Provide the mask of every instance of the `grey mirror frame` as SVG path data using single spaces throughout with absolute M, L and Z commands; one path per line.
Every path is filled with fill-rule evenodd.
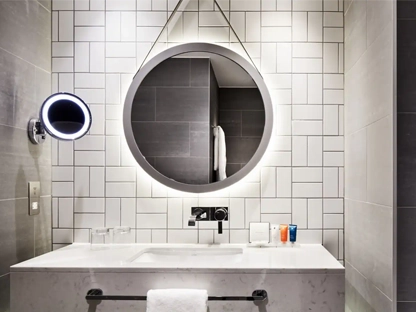
M 267 149 L 273 130 L 273 108 L 271 98 L 266 85 L 261 75 L 253 65 L 239 54 L 227 48 L 218 45 L 207 43 L 185 43 L 167 49 L 157 55 L 148 61 L 136 74 L 129 88 L 125 101 L 123 115 L 123 119 L 124 131 L 127 143 L 134 157 L 138 163 L 152 178 L 168 187 L 184 192 L 201 193 L 218 191 L 234 184 L 242 179 L 253 170 L 260 161 Z M 220 55 L 233 61 L 242 67 L 252 78 L 257 85 L 262 97 L 265 108 L 265 125 L 262 139 L 257 150 L 249 162 L 239 171 L 225 180 L 216 182 L 210 184 L 196 185 L 187 184 L 175 181 L 161 174 L 148 163 L 138 147 L 134 137 L 131 121 L 131 115 L 134 98 L 138 88 L 149 72 L 162 62 L 172 57 L 189 52 L 206 52 Z

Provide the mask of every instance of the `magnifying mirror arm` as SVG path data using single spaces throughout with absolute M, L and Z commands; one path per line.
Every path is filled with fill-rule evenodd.
M 46 132 L 44 127 L 41 121 L 37 118 L 31 118 L 28 124 L 28 135 L 31 142 L 36 145 L 44 143 L 46 139 Z

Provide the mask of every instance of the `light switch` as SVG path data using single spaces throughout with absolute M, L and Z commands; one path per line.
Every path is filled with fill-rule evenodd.
M 29 215 L 36 215 L 40 213 L 40 193 L 41 195 L 40 182 L 38 181 L 34 182 L 29 182 L 28 185 L 29 208 Z

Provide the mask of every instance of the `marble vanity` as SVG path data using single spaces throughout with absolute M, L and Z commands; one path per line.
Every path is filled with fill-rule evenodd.
M 146 301 L 86 301 L 85 296 L 91 288 L 101 288 L 105 295 L 145 295 L 149 289 L 170 288 L 196 288 L 207 289 L 211 296 L 250 296 L 255 289 L 265 289 L 268 293 L 268 300 L 262 303 L 244 302 L 209 302 L 210 312 L 235 311 L 243 312 L 256 311 L 271 312 L 344 311 L 344 268 L 322 245 L 308 244 L 292 248 L 281 247 L 267 248 L 255 248 L 242 245 L 153 245 L 138 244 L 126 245 L 95 245 L 92 249 L 90 244 L 74 244 L 11 267 L 11 312 L 48 311 L 72 312 L 79 311 L 146 311 Z

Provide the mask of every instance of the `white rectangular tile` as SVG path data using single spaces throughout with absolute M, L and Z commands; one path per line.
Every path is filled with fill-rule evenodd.
M 120 198 L 106 198 L 106 203 L 105 222 L 105 226 L 108 227 L 112 228 L 116 226 L 121 226 L 120 221 L 121 207 Z
M 167 242 L 167 230 L 165 229 L 163 230 L 152 230 L 152 244 L 168 243 Z
M 307 228 L 308 217 L 307 204 L 307 200 L 305 199 L 293 199 L 292 208 L 292 223 L 297 225 L 299 229 L 303 229 Z
M 137 214 L 136 221 L 136 225 L 138 229 L 155 229 L 157 228 L 166 229 L 167 223 L 167 218 L 166 214 Z
M 75 72 L 89 72 L 89 66 L 90 68 L 89 61 L 89 51 L 90 47 L 88 42 L 75 42 Z
M 339 130 L 338 121 L 338 115 L 339 117 L 338 110 L 338 106 L 332 105 L 324 105 L 324 113 L 323 134 L 326 135 L 338 135 L 338 128 Z
M 104 171 L 105 173 L 104 167 L 91 167 L 90 170 L 90 196 L 93 197 L 104 197 L 105 193 L 105 180 Z
M 327 198 L 330 197 L 338 197 L 338 168 L 323 168 L 323 178 L 324 176 L 323 183 L 323 196 Z
M 60 11 L 59 14 L 59 30 L 58 34 L 59 38 L 59 41 L 73 41 L 74 39 L 74 17 L 73 12 L 69 11 Z
M 53 42 L 52 45 L 52 57 L 70 57 L 74 56 L 74 46 L 73 42 Z
M 230 7 L 231 11 L 260 11 L 261 5 L 261 4 L 260 0 L 230 0 Z
M 292 139 L 292 166 L 305 166 L 307 165 L 308 141 L 306 136 L 293 136 Z
M 99 136 L 87 135 L 82 138 L 75 141 L 75 144 L 74 149 L 80 151 L 80 150 L 87 151 L 100 151 L 105 149 L 105 137 L 103 136 Z
M 308 105 L 293 105 L 292 108 L 292 116 L 293 120 L 322 120 L 323 114 L 323 110 L 322 105 L 312 105 L 306 104 Z
M 276 170 L 277 179 L 276 192 L 276 197 L 282 198 L 283 197 L 291 197 L 292 195 L 292 190 L 291 186 L 292 178 L 292 172 L 291 168 L 287 168 L 277 167 Z
M 136 230 L 136 243 L 151 243 L 151 234 L 152 234 L 151 230 Z
M 324 214 L 324 228 L 327 229 L 333 229 L 331 228 L 342 229 L 344 226 L 344 221 L 343 214 Z
M 300 121 L 296 120 L 292 122 L 292 131 L 293 135 L 322 135 L 322 121 Z
M 132 167 L 106 167 L 106 175 L 105 177 L 106 181 L 115 182 L 135 182 L 136 180 L 136 168 Z
M 308 22 L 307 13 L 305 12 L 293 12 L 292 15 L 292 40 L 293 42 L 302 41 L 307 41 L 308 37 Z
M 344 104 L 344 94 L 343 90 L 324 90 L 324 104 L 337 104 L 341 105 Z
M 104 11 L 78 11 L 76 12 L 75 13 L 75 26 L 104 26 L 105 24 L 105 16 Z
M 250 222 L 260 222 L 261 208 L 261 203 L 260 199 L 245 199 L 245 228 L 248 229 L 249 227 Z
M 136 39 L 136 12 L 121 12 L 121 30 L 120 28 L 121 36 L 121 41 L 135 41 Z
M 52 230 L 53 242 L 55 244 L 71 244 L 73 241 L 73 230 L 71 229 L 54 229 Z
M 91 42 L 98 41 L 104 41 L 105 39 L 105 28 L 100 26 L 86 27 L 78 26 L 76 27 L 75 28 L 75 41 L 85 41 Z
M 120 137 L 112 136 L 106 136 L 106 148 L 105 152 L 106 166 L 120 166 Z
M 323 47 L 322 43 L 294 43 L 292 44 L 293 48 L 293 57 L 298 57 L 315 58 L 322 57 L 322 51 Z
M 135 10 L 136 8 L 136 0 L 106 0 L 106 10 L 110 10 L 123 11 Z
M 292 17 L 290 12 L 262 12 L 261 15 L 261 24 L 263 27 L 266 26 L 291 26 L 292 24 Z
M 59 72 L 72 72 L 73 70 L 73 58 L 53 58 L 52 61 L 52 72 L 56 73 Z
M 322 42 L 323 23 L 322 19 L 322 13 L 320 12 L 308 12 L 308 41 L 311 42 Z
M 307 104 L 307 75 L 305 74 L 296 74 L 292 75 L 292 104 Z
M 344 41 L 343 34 L 343 28 L 324 28 L 324 42 L 338 42 L 342 43 Z
M 324 15 L 324 27 L 343 27 L 343 24 L 344 16 L 342 12 L 325 12 Z
M 93 228 L 104 227 L 105 223 L 105 215 L 103 214 L 88 214 L 82 213 L 84 214 L 75 213 L 74 226 L 76 228 L 89 228 L 87 229 Z
M 120 214 L 121 222 L 120 220 L 121 226 L 129 226 L 132 228 L 136 228 L 136 223 L 135 225 L 136 217 L 136 199 L 134 198 L 121 198 L 121 216 Z
M 309 198 L 322 197 L 322 183 L 293 183 L 293 197 L 296 198 Z
M 135 73 L 136 71 L 136 61 L 135 57 L 131 57 L 133 58 L 106 58 L 106 72 L 109 73 Z
M 171 229 L 175 229 L 173 228 L 179 229 L 183 228 L 183 214 L 182 216 L 183 210 L 182 199 L 180 198 L 170 198 L 167 203 L 168 223 L 168 228 Z
M 322 79 L 322 75 L 320 74 L 309 74 L 308 77 L 308 104 L 322 104 L 323 102 L 323 97 L 322 92 L 323 94 L 323 88 L 322 83 L 323 85 Z
M 137 198 L 136 202 L 137 208 L 137 213 L 166 213 L 168 208 L 168 202 L 166 198 Z
M 336 230 L 324 230 L 323 233 L 323 246 L 336 258 L 338 258 L 338 231 Z
M 89 168 L 87 167 L 75 167 L 74 188 L 74 192 L 76 197 L 88 197 L 90 194 L 90 183 Z
M 344 164 L 344 153 L 342 152 L 324 152 L 324 166 L 343 166 Z
M 121 16 L 120 12 L 106 12 L 105 35 L 107 41 L 120 41 L 121 37 Z
M 59 198 L 59 221 L 58 219 L 59 224 L 59 228 L 73 228 L 73 219 L 74 211 L 73 202 L 73 198 Z
M 307 160 L 308 166 L 322 166 L 323 162 L 323 148 L 322 137 L 308 137 L 308 162 Z
M 272 199 L 264 198 L 262 199 L 261 200 L 261 213 L 291 213 L 292 209 L 292 201 L 290 198 L 278 199 Z
M 339 72 L 338 59 L 338 44 L 334 43 L 324 43 L 324 50 L 323 67 L 324 73 L 337 73 Z
M 344 75 L 342 74 L 325 74 L 324 77 L 324 88 L 327 89 L 343 89 L 344 85 Z
M 293 10 L 296 11 L 322 11 L 323 3 L 322 5 L 322 0 L 293 0 Z
M 141 11 L 143 12 L 137 12 L 137 26 L 153 27 L 156 26 L 164 26 L 167 20 L 167 16 L 166 12 L 147 12 Z
M 264 42 L 286 42 L 291 41 L 292 36 L 291 31 L 291 27 L 261 27 L 261 41 Z
M 324 151 L 344 151 L 344 137 L 342 136 L 328 136 L 324 137 Z
M 277 50 L 276 43 L 262 43 L 261 46 L 261 71 L 264 73 L 276 73 L 277 59 Z
M 299 230 L 298 233 L 297 242 L 301 244 L 322 244 L 322 235 L 323 231 L 321 230 Z
M 183 244 L 194 244 L 198 242 L 198 231 L 196 230 L 168 230 L 168 243 L 172 244 L 176 243 Z
M 75 151 L 75 165 L 78 166 L 104 166 L 105 162 L 104 160 L 105 156 L 105 152 L 103 151 Z
M 322 228 L 323 218 L 323 210 L 322 199 L 308 199 L 308 228 L 313 229 L 318 229 Z
M 63 166 L 57 167 L 59 166 L 55 166 L 53 167 L 52 168 L 52 181 L 57 182 L 68 182 L 73 181 L 74 177 L 74 172 L 73 167 L 67 167 Z
M 105 211 L 105 199 L 103 198 L 75 198 L 74 203 L 74 210 L 75 212 L 84 213 L 104 213 Z
M 230 228 L 233 229 L 244 229 L 245 227 L 245 199 L 243 198 L 231 198 L 230 201 L 229 212 Z
M 105 52 L 104 43 L 102 42 L 91 42 L 90 45 L 90 72 L 97 72 L 104 73 L 105 71 Z
M 293 182 L 321 182 L 323 181 L 322 170 L 321 168 L 313 168 L 304 167 L 300 168 L 293 168 Z
M 322 73 L 322 59 L 318 58 L 294 58 L 292 61 L 292 69 L 294 73 Z
M 343 198 L 329 198 L 323 200 L 323 212 L 326 213 L 333 213 L 340 214 L 344 213 L 344 202 Z
M 278 105 L 276 108 L 275 119 L 276 117 L 275 129 L 276 127 L 276 135 L 291 135 L 292 133 L 292 107 L 289 105 Z
M 275 197 L 276 195 L 276 169 L 272 167 L 266 167 L 261 169 L 261 191 L 262 197 Z
M 262 214 L 261 217 L 261 222 L 267 222 L 271 224 L 288 224 L 292 223 L 292 218 L 291 214 Z
M 107 42 L 105 47 L 106 51 L 106 57 L 135 57 L 136 55 L 136 44 L 133 42 Z
M 121 183 L 111 182 L 107 182 L 106 185 L 106 196 L 109 197 L 135 197 L 135 191 L 136 187 L 135 183 L 126 183 L 128 182 Z

